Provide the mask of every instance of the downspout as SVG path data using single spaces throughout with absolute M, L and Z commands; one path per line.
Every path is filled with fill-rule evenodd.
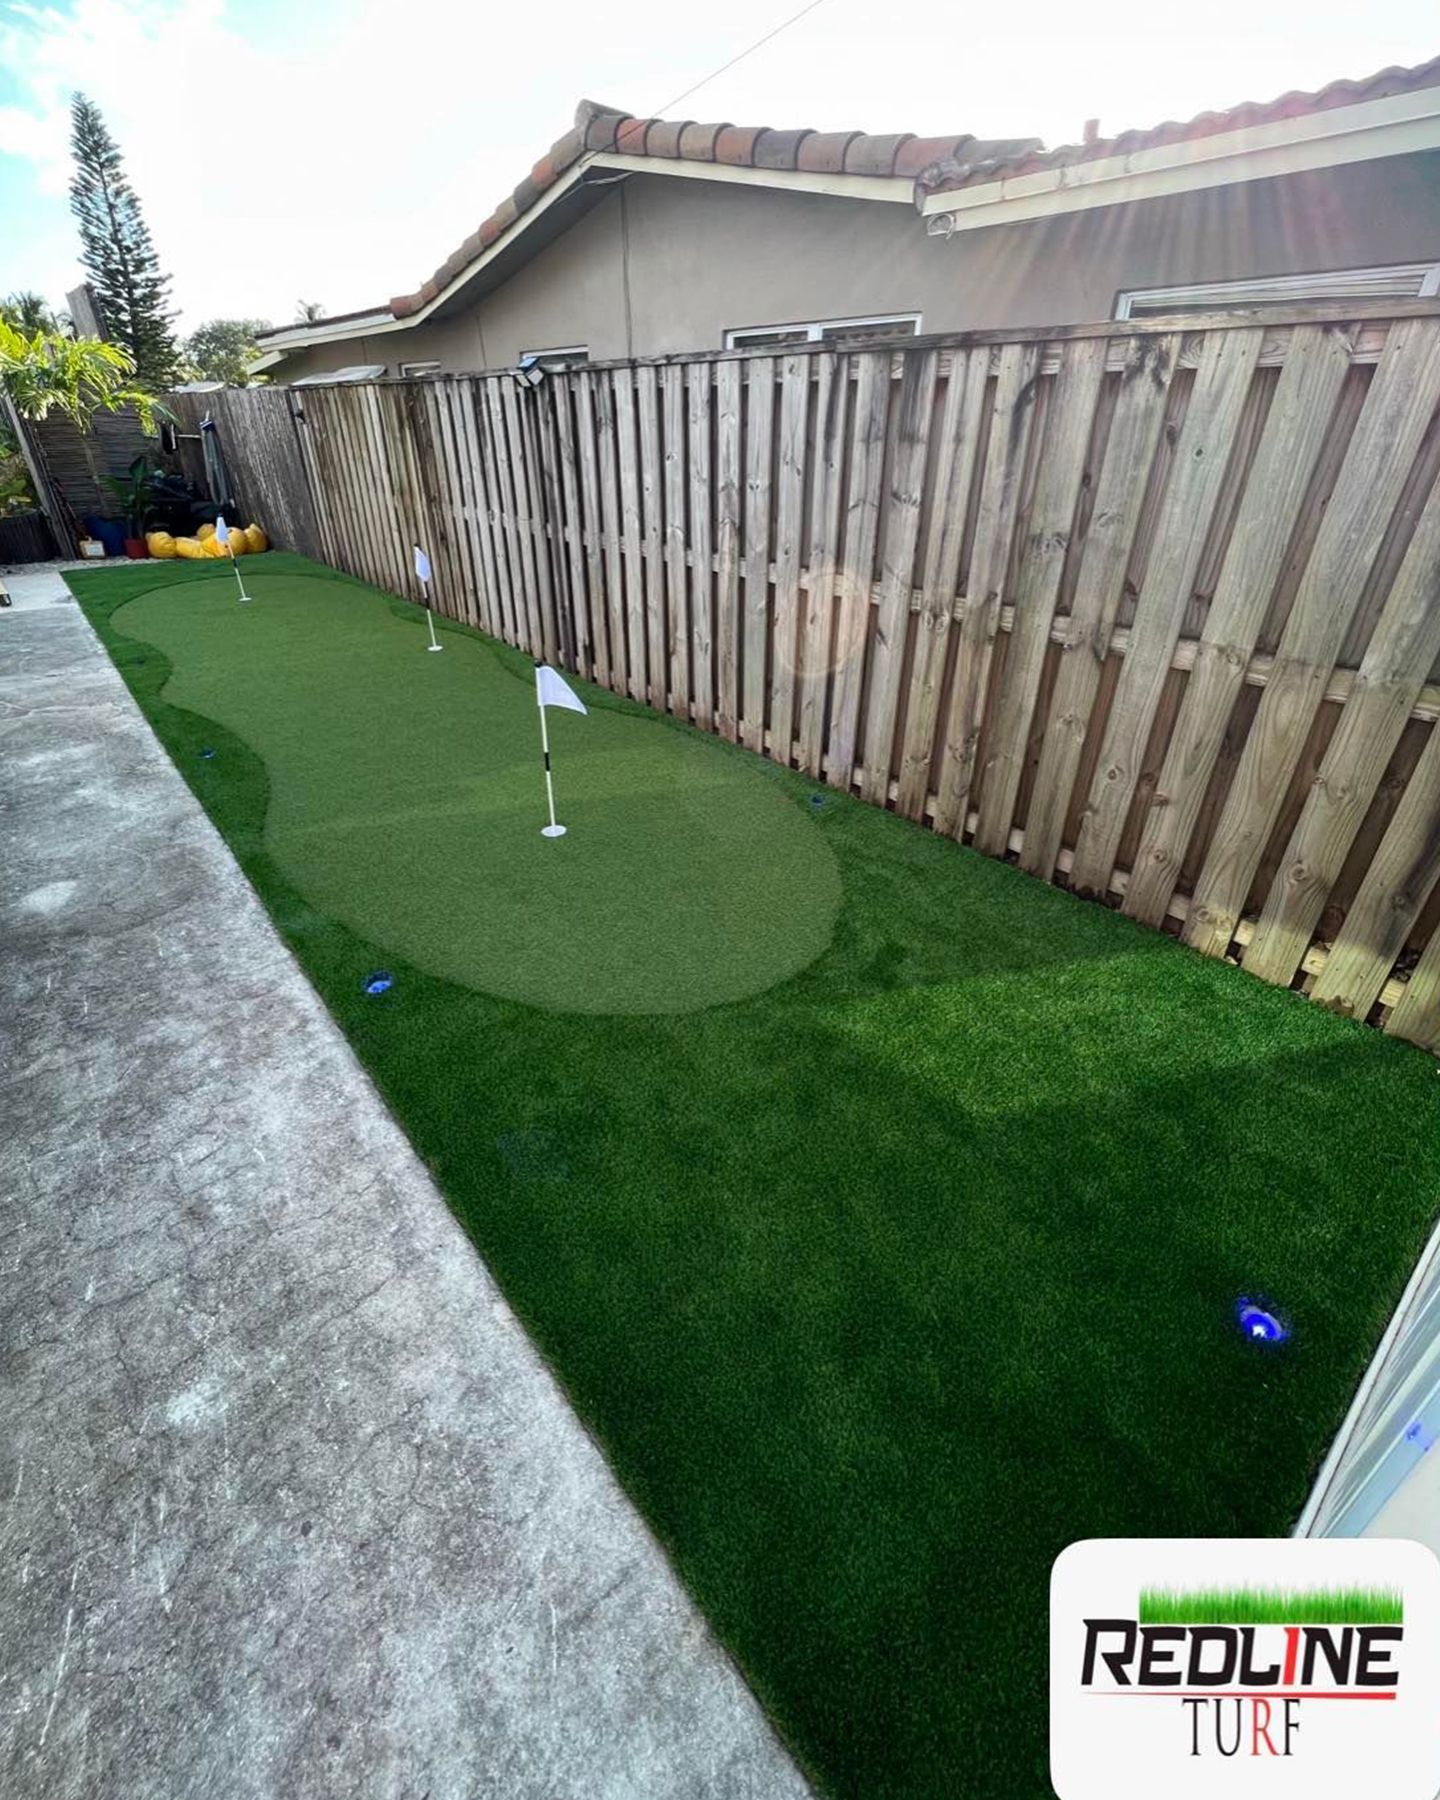
M 625 355 L 627 360 L 633 360 L 634 353 L 633 342 L 634 338 L 630 272 L 630 247 L 628 213 L 628 182 L 621 186 L 619 198 L 620 204 L 621 255 L 622 267 L 622 288 L 625 330 Z

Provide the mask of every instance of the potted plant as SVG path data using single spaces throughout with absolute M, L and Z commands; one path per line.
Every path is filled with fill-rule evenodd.
M 125 555 L 133 560 L 148 557 L 148 548 L 144 535 L 148 512 L 152 503 L 157 475 L 142 456 L 133 460 L 124 478 L 106 477 L 107 483 L 122 504 L 128 534 L 124 543 Z

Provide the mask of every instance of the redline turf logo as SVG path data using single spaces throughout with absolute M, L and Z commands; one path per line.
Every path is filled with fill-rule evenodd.
M 1440 1779 L 1440 1565 L 1424 1547 L 1399 1540 L 1096 1540 L 1072 1546 L 1057 1559 L 1051 1582 L 1051 1776 L 1062 1800 L 1166 1794 L 1352 1795 L 1373 1786 L 1378 1759 L 1384 1759 L 1386 1800 L 1432 1800 Z
M 1396 1590 L 1353 1588 L 1288 1592 L 1261 1588 L 1173 1590 L 1142 1589 L 1134 1618 L 1085 1620 L 1080 1685 L 1092 1694 L 1165 1700 L 1178 1707 L 1190 1756 L 1290 1756 L 1295 1752 L 1304 1702 L 1395 1701 L 1400 1678 L 1396 1657 L 1403 1640 L 1403 1598 Z

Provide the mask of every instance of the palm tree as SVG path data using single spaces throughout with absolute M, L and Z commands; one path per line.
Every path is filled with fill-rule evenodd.
M 37 331 L 55 332 L 58 326 L 58 321 L 44 297 L 33 291 L 21 291 L 12 294 L 0 304 L 0 319 L 20 331 L 30 333 Z
M 146 432 L 154 431 L 157 406 L 152 397 L 129 384 L 134 366 L 128 354 L 117 346 L 94 338 L 73 339 L 43 328 L 28 333 L 0 317 L 0 392 L 24 419 L 39 420 L 55 410 L 71 420 L 81 432 L 87 432 L 93 413 L 103 410 L 113 412 L 133 405 Z
M 37 421 L 57 412 L 76 426 L 88 470 L 98 487 L 104 478 L 95 457 L 90 426 L 93 414 L 133 406 L 146 433 L 155 431 L 158 406 L 151 396 L 131 385 L 134 366 L 128 354 L 117 346 L 94 338 L 74 338 L 41 329 L 28 334 L 0 318 L 0 420 L 8 410 L 19 419 Z M 61 490 L 56 497 L 70 532 L 80 536 L 70 505 Z M 42 469 L 45 458 L 37 443 L 35 447 Z

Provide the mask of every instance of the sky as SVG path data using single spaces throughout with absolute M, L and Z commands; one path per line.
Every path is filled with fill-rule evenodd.
M 557 1 L 508 9 L 453 0 L 0 0 L 0 293 L 35 288 L 57 305 L 81 277 L 68 201 L 68 96 L 78 87 L 98 103 L 124 154 L 186 331 L 216 315 L 289 323 L 302 299 L 342 313 L 412 289 L 467 236 L 570 125 L 581 96 L 651 115 L 794 12 L 801 0 L 727 0 L 725 7 L 678 7 L 673 0 Z M 1022 8 L 877 8 L 871 0 L 826 1 L 668 115 L 784 127 L 1042 137 L 1049 146 L 1076 140 L 1092 116 L 1107 135 L 1440 54 L 1440 23 L 1431 0 L 1211 0 L 1202 8 L 1078 9 L 1072 0 L 1031 0 Z

